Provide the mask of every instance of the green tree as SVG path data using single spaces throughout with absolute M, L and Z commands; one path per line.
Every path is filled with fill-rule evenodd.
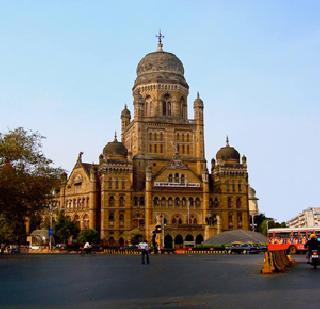
M 99 235 L 97 231 L 93 229 L 86 229 L 81 231 L 78 237 L 78 240 L 81 245 L 83 245 L 87 242 L 95 244 L 99 241 Z
M 68 217 L 63 216 L 65 215 L 60 214 L 57 219 L 57 220 L 54 225 L 53 229 L 55 242 L 58 243 L 67 243 L 68 239 L 72 236 L 74 238 L 76 238 L 79 232 L 79 230 L 75 222 L 71 221 L 72 220 Z
M 38 218 L 42 210 L 47 204 L 51 197 L 51 191 L 58 183 L 58 179 L 63 171 L 61 169 L 52 167 L 52 161 L 44 156 L 42 152 L 42 142 L 43 137 L 37 132 L 28 131 L 22 128 L 17 128 L 5 134 L 0 133 L 0 212 L 3 221 L 10 225 L 14 230 L 15 238 L 17 242 L 25 242 L 25 219 L 30 218 L 32 223 L 37 221 L 32 218 Z

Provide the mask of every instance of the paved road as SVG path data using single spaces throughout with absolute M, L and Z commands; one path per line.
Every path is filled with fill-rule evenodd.
M 300 263 L 289 272 L 271 275 L 261 275 L 259 272 L 262 266 L 263 255 L 208 255 L 186 256 L 179 255 L 163 256 L 151 256 L 151 265 L 141 265 L 139 256 L 121 256 L 99 255 L 92 256 L 66 255 L 51 256 L 47 255 L 20 256 L 0 257 L 0 307 L 29 308 L 171 308 L 286 308 L 320 308 L 320 269 L 314 272 L 309 265 Z M 303 257 L 299 256 L 297 260 L 303 261 Z

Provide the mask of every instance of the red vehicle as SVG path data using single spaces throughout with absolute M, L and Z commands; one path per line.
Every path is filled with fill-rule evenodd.
M 304 228 L 277 228 L 268 230 L 268 250 L 272 251 L 279 250 L 287 250 L 290 254 L 294 254 L 300 251 L 306 251 L 304 246 L 307 241 L 312 233 L 316 233 L 318 240 L 320 240 L 320 227 L 306 227 Z

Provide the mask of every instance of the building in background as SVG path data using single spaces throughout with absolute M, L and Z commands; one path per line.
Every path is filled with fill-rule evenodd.
M 148 54 L 141 59 L 137 67 L 137 75 L 132 89 L 133 99 L 133 116 L 126 105 L 121 113 L 121 141 L 115 136 L 114 140 L 106 144 L 99 158 L 99 164 L 89 164 L 82 161 L 81 152 L 70 175 L 63 175 L 60 189 L 57 196 L 59 209 L 76 222 L 81 229 L 92 228 L 99 230 L 102 241 L 109 245 L 126 245 L 135 233 L 140 233 L 149 240 L 156 226 L 161 226 L 162 238 L 161 243 L 166 247 L 180 247 L 185 242 L 193 242 L 198 244 L 221 231 L 227 231 L 235 229 L 249 229 L 249 212 L 247 158 L 231 146 L 227 137 L 226 145 L 217 152 L 216 158 L 211 160 L 211 171 L 207 170 L 204 139 L 204 104 L 200 97 L 199 92 L 193 103 L 194 119 L 188 119 L 188 99 L 189 87 L 185 79 L 183 64 L 177 56 L 163 50 L 161 33 L 158 38 L 157 50 Z M 257 200 L 254 196 L 251 201 L 257 209 Z
M 312 207 L 305 209 L 299 214 L 295 217 L 287 222 L 288 227 L 291 228 L 315 227 L 320 227 L 320 207 Z

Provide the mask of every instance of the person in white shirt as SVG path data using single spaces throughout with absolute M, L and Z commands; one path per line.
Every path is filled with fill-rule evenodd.
M 86 242 L 83 248 L 85 249 L 83 250 L 87 253 L 90 253 L 91 252 L 91 248 L 92 248 L 89 242 Z
M 141 251 L 141 263 L 144 264 L 145 264 L 145 258 L 148 265 L 149 263 L 149 247 L 147 242 L 146 240 L 144 241 L 139 243 L 138 247 Z

